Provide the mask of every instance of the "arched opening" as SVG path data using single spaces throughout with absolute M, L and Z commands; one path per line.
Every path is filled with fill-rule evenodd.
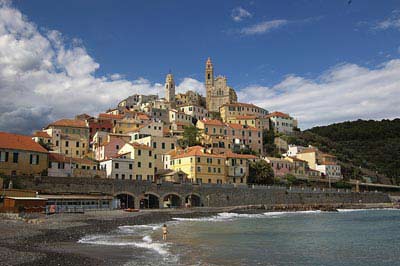
M 145 193 L 143 198 L 141 199 L 140 204 L 140 208 L 143 209 L 155 209 L 160 207 L 159 204 L 159 197 L 153 194 L 149 193 Z
M 185 199 L 185 204 L 186 202 L 187 206 L 192 207 L 200 207 L 201 205 L 201 200 L 200 196 L 199 196 L 195 194 L 190 194 L 188 195 L 187 195 Z
M 181 199 L 178 195 L 174 194 L 169 194 L 165 196 L 164 195 L 163 202 L 163 207 L 166 208 L 176 208 L 181 207 Z
M 129 208 L 134 209 L 134 197 L 131 195 L 125 193 L 121 193 L 116 196 L 117 200 L 118 200 L 117 207 L 121 209 L 125 209 Z

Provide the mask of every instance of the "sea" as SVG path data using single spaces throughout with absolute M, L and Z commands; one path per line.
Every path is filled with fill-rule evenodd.
M 116 253 L 121 252 L 126 260 L 124 265 L 128 266 L 141 265 L 226 265 L 230 266 L 241 265 L 315 265 L 337 266 L 342 265 L 350 266 L 381 265 L 393 266 L 400 265 L 400 210 L 392 209 L 360 210 L 354 209 L 344 209 L 337 212 L 306 211 L 292 212 L 269 212 L 257 214 L 220 213 L 212 217 L 198 218 L 176 218 L 172 221 L 166 223 L 169 232 L 167 241 L 162 241 L 161 228 L 162 224 L 127 226 L 121 226 L 117 230 L 101 235 L 88 235 L 79 240 L 80 245 L 95 245 L 99 247 L 112 248 Z

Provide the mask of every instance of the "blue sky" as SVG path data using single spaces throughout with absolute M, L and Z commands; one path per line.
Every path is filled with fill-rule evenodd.
M 128 80 L 143 77 L 153 81 L 163 81 L 165 73 L 171 68 L 177 79 L 189 76 L 202 80 L 205 59 L 210 55 L 215 63 L 217 72 L 227 76 L 234 87 L 239 88 L 252 84 L 273 85 L 286 75 L 292 73 L 312 77 L 318 75 L 325 69 L 342 62 L 349 62 L 366 65 L 383 61 L 389 56 L 398 56 L 399 36 L 398 32 L 371 31 L 367 24 L 381 20 L 400 6 L 399 1 L 366 1 L 354 0 L 349 5 L 347 0 L 323 1 L 154 1 L 39 1 L 18 1 L 14 4 L 19 9 L 40 27 L 59 30 L 67 39 L 79 38 L 89 53 L 102 66 L 96 74 L 101 75 L 115 72 L 123 74 Z M 263 22 L 278 19 L 289 20 L 288 24 L 266 34 L 244 35 L 239 33 L 241 29 Z M 252 15 L 238 22 L 232 19 L 232 10 L 238 7 L 246 10 Z
M 394 100 L 394 95 L 399 95 L 400 47 L 400 1 L 388 1 L 346 0 L 326 1 L 312 0 L 280 1 L 75 1 L 12 1 L 0 0 L 0 39 L 0 51 L 0 88 L 1 104 L 0 129 L 18 132 L 30 131 L 60 117 L 71 117 L 78 111 L 94 114 L 114 105 L 121 99 L 137 92 L 163 93 L 162 86 L 166 74 L 171 69 L 181 91 L 192 89 L 203 92 L 204 64 L 208 56 L 212 57 L 216 73 L 227 76 L 229 85 L 238 90 L 239 100 L 257 104 L 271 111 L 277 110 L 290 113 L 299 119 L 301 128 L 360 118 L 377 119 L 398 117 L 400 103 Z M 73 102 L 59 102 L 59 96 L 70 93 L 68 99 Z M 14 92 L 22 90 L 23 97 Z M 87 106 L 86 101 L 92 101 L 92 106 Z

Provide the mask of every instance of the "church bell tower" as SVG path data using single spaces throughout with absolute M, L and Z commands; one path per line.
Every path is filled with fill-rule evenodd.
M 211 95 L 212 88 L 214 87 L 214 75 L 213 66 L 210 57 L 209 57 L 206 62 L 205 77 L 206 96 L 206 103 L 207 109 L 210 109 Z
M 170 72 L 166 77 L 165 86 L 165 97 L 166 101 L 171 103 L 175 103 L 175 85 L 173 76 Z

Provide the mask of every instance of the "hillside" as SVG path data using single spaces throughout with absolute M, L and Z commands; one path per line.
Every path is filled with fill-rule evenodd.
M 400 183 L 400 119 L 378 121 L 370 120 L 361 120 L 332 124 L 333 125 L 315 127 L 297 134 L 295 137 L 289 137 L 288 142 L 292 144 L 305 145 L 315 145 L 325 152 L 329 152 L 336 155 L 339 160 L 343 162 L 344 174 L 346 178 L 361 178 L 362 175 L 375 176 L 380 183 Z

